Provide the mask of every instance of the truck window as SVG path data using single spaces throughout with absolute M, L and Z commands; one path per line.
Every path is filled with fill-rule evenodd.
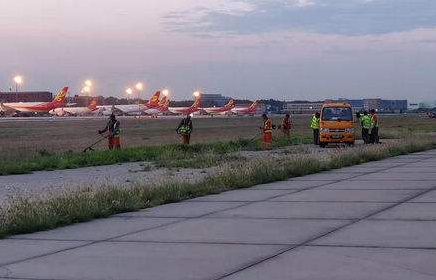
M 351 108 L 347 107 L 324 107 L 322 113 L 322 120 L 325 121 L 352 121 L 353 119 L 352 112 Z

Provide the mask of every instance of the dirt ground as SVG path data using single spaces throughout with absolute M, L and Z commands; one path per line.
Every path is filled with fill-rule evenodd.
M 30 157 L 40 152 L 59 153 L 69 151 L 80 151 L 99 138 L 97 131 L 105 126 L 106 118 L 70 118 L 0 118 L 0 151 L 2 159 L 19 159 L 25 157 Z M 121 117 L 122 137 L 122 145 L 126 147 L 175 143 L 179 141 L 175 129 L 180 121 L 180 117 L 164 117 L 156 119 L 146 118 Z M 257 134 L 262 123 L 261 117 L 195 117 L 193 121 L 194 125 L 194 132 L 192 138 L 192 143 L 203 142 L 233 140 L 241 137 L 250 138 Z M 436 126 L 436 121 L 419 115 L 392 115 L 390 116 L 381 116 L 381 133 L 388 132 L 394 132 L 401 129 L 421 127 L 427 129 Z M 311 132 L 308 126 L 310 115 L 294 115 L 292 117 L 293 127 L 292 132 L 309 135 Z M 280 124 L 282 116 L 274 116 L 273 121 L 276 125 Z M 105 149 L 105 143 L 103 142 L 96 147 Z
M 151 162 L 137 162 L 135 163 L 126 163 L 113 165 L 81 168 L 76 169 L 32 172 L 31 174 L 0 176 L 0 205 L 4 202 L 11 198 L 19 196 L 32 197 L 48 196 L 67 191 L 82 188 L 97 188 L 108 185 L 112 186 L 127 187 L 132 186 L 136 184 L 147 185 L 158 183 L 165 180 L 170 180 L 192 182 L 200 181 L 209 175 L 214 175 L 224 167 L 220 166 L 199 169 L 187 168 L 171 168 L 173 169 L 155 167 Z M 269 151 L 242 151 L 237 153 L 248 161 L 258 158 L 273 158 L 278 159 L 283 158 L 287 159 L 304 156 L 317 156 L 322 155 L 322 158 L 328 159 L 329 155 L 336 154 L 351 148 L 333 148 L 323 149 L 313 145 L 297 145 Z

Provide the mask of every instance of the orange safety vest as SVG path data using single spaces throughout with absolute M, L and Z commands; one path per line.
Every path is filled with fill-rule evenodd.
M 272 133 L 272 124 L 270 119 L 267 119 L 264 123 L 263 129 L 263 133 L 265 134 L 268 133 Z
M 378 121 L 378 116 L 375 114 L 371 116 L 371 123 L 372 127 L 377 127 L 379 126 Z
M 285 130 L 289 130 L 291 129 L 291 125 L 290 120 L 285 118 L 286 119 L 283 119 L 281 127 L 283 127 L 281 128 Z

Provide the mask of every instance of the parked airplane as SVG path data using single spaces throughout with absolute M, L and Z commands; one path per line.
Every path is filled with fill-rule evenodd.
M 214 115 L 222 114 L 221 115 L 228 113 L 231 109 L 235 107 L 235 104 L 233 99 L 230 99 L 227 104 L 222 107 L 215 107 L 203 108 L 200 110 L 204 110 L 207 114 Z
M 256 100 L 248 107 L 235 107 L 231 109 L 231 112 L 238 115 L 254 115 L 258 106 L 259 106 L 260 102 L 261 101 Z
M 33 114 L 40 113 L 47 113 L 52 110 L 59 107 L 63 106 L 65 101 L 66 96 L 68 91 L 68 87 L 64 87 L 59 91 L 51 102 L 24 102 L 8 103 L 4 103 L 0 104 L 1 110 L 7 114 L 9 113 L 13 114 L 14 113 L 35 113 Z
M 168 97 L 166 96 L 164 96 L 159 103 L 159 107 L 147 109 L 143 112 L 149 115 L 153 115 L 154 116 L 164 113 L 168 111 L 168 106 L 170 101 Z
M 196 95 L 196 97 L 194 103 L 189 107 L 169 107 L 168 110 L 169 111 L 174 114 L 189 115 L 194 113 L 200 110 L 200 107 L 199 109 L 201 99 L 200 95 Z
M 103 109 L 98 109 L 97 106 L 97 102 L 94 98 L 87 107 L 62 107 L 51 110 L 49 113 L 53 115 L 60 116 L 81 116 L 88 115 L 97 114 Z
M 101 112 L 105 115 L 109 115 L 113 113 L 120 115 L 136 114 L 140 114 L 146 110 L 151 108 L 155 108 L 159 106 L 159 103 L 160 91 L 156 91 L 152 96 L 148 102 L 144 104 L 138 104 L 120 105 L 116 105 L 96 106 L 99 108 L 104 108 Z

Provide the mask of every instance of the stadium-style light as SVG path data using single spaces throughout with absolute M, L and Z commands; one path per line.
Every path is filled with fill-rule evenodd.
M 198 91 L 195 91 L 193 94 L 194 97 L 198 97 L 202 94 Z
M 169 94 L 169 90 L 168 89 L 164 89 L 163 91 L 162 89 L 162 93 L 164 96 L 168 96 Z
M 82 90 L 83 93 L 90 93 L 91 89 L 89 86 L 84 86 Z
M 139 91 L 143 90 L 144 86 L 141 82 L 138 82 L 135 86 L 135 88 Z
M 133 90 L 131 88 L 127 88 L 125 91 L 129 96 L 133 93 Z
M 23 77 L 19 75 L 16 75 L 13 79 L 15 83 L 16 87 L 16 92 L 18 92 L 18 86 L 22 84 L 23 82 Z
M 89 80 L 87 80 L 84 82 L 85 86 L 90 87 L 92 87 L 93 84 L 91 80 L 87 79 Z

